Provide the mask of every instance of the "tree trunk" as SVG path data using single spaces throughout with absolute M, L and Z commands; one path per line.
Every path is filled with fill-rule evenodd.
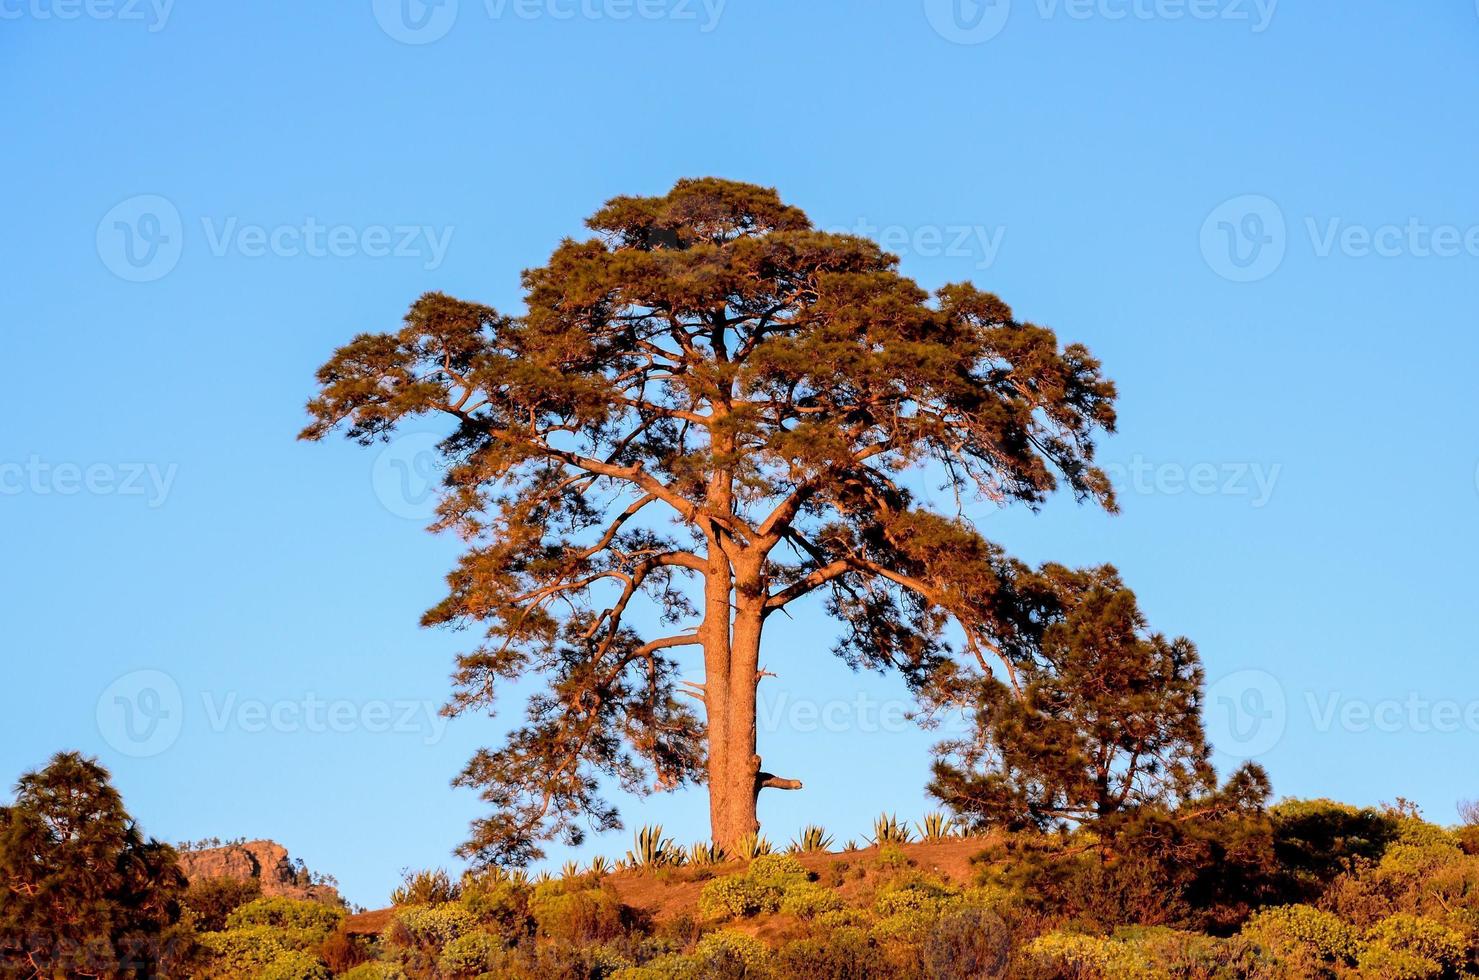
M 703 695 L 708 735 L 708 782 L 712 838 L 721 847 L 729 847 L 756 827 L 753 786 L 742 792 L 744 763 L 732 739 L 733 718 L 744 710 L 733 698 L 735 677 L 731 621 L 732 575 L 728 560 L 716 540 L 709 541 L 709 567 L 706 577 L 703 641 L 705 668 Z
M 715 842 L 728 850 L 745 836 L 759 832 L 756 803 L 761 788 L 800 789 L 801 783 L 763 773 L 757 747 L 757 688 L 761 675 L 759 662 L 767 589 L 762 570 L 763 560 L 735 569 L 732 629 L 727 621 L 728 655 L 719 675 L 710 666 L 707 685 L 710 756 L 710 800 L 712 831 Z

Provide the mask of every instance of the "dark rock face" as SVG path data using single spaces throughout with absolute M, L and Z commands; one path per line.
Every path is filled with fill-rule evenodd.
M 180 852 L 179 865 L 191 882 L 213 878 L 258 879 L 264 896 L 312 900 L 335 904 L 342 903 L 334 885 L 315 880 L 302 865 L 291 860 L 286 849 L 271 840 L 259 840 L 196 850 L 188 850 Z

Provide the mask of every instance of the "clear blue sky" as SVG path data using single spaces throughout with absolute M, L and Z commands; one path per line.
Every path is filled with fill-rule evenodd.
M 968 277 L 1098 354 L 1121 387 L 1121 430 L 1104 455 L 1121 466 L 1121 517 L 1055 502 L 1039 514 L 976 511 L 986 532 L 1028 559 L 1117 563 L 1160 629 L 1195 639 L 1216 682 L 1210 720 L 1226 762 L 1255 751 L 1282 795 L 1414 800 L 1440 822 L 1479 787 L 1475 617 L 1479 204 L 1476 190 L 1479 16 L 1471 0 L 1418 3 L 1012 0 L 1011 5 L 671 0 L 471 0 L 431 9 L 388 2 L 211 4 L 0 0 L 4 290 L 0 290 L 0 529 L 5 709 L 0 774 L 6 782 L 63 747 L 99 754 L 148 832 L 169 839 L 269 836 L 340 880 L 354 901 L 381 904 L 401 867 L 446 864 L 479 802 L 447 784 L 475 745 L 496 742 L 502 719 L 432 723 L 460 637 L 416 627 L 457 549 L 419 526 L 415 441 L 387 457 L 351 445 L 295 443 L 315 367 L 355 331 L 392 328 L 417 294 L 435 288 L 516 311 L 519 277 L 612 194 L 662 192 L 678 177 L 710 174 L 773 185 L 825 227 L 888 232 L 907 272 L 929 287 Z M 833 633 L 816 607 L 770 634 L 762 753 L 808 789 L 764 798 L 761 816 L 773 838 L 818 821 L 843 838 L 860 835 L 880 809 L 920 816 L 931 735 L 878 720 L 903 692 L 894 680 L 854 676 L 824 653 Z M 704 836 L 706 805 L 698 792 L 626 805 L 628 827 L 659 821 L 685 842 Z M 628 848 L 626 832 L 589 842 L 580 856 Z M 798 704 L 834 705 L 814 722 Z

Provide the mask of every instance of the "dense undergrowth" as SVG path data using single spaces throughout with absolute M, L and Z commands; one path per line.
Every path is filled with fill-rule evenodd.
M 864 852 L 834 853 L 810 870 L 790 854 L 762 854 L 742 865 L 654 863 L 617 872 L 568 870 L 564 878 L 540 880 L 493 871 L 453 879 L 434 873 L 409 876 L 386 925 L 377 936 L 351 935 L 337 910 L 279 899 L 252 900 L 228 912 L 222 929 L 198 934 L 206 953 L 200 976 L 289 978 L 604 978 L 654 980 L 743 977 L 874 978 L 935 977 L 1116 978 L 1384 978 L 1394 980 L 1479 976 L 1479 829 L 1448 830 L 1424 821 L 1409 808 L 1360 809 L 1326 801 L 1296 801 L 1208 821 L 1170 815 L 1097 832 L 993 834 L 982 838 L 967 881 L 937 877 L 912 856 L 926 849 L 894 844 Z M 658 917 L 623 904 L 616 883 L 633 876 L 698 891 L 696 902 Z

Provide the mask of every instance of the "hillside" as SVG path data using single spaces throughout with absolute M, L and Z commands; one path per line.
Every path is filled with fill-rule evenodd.
M 611 886 L 621 902 L 655 923 L 668 923 L 686 916 L 697 918 L 702 890 L 712 878 L 743 874 L 748 862 L 733 861 L 701 869 L 672 869 L 659 873 L 630 870 L 607 875 L 603 881 Z M 901 844 L 895 847 L 915 868 L 960 886 L 969 885 L 973 871 L 971 858 L 983 851 L 983 840 L 972 838 L 953 838 L 937 842 Z M 846 901 L 855 902 L 868 890 L 866 871 L 877 864 L 880 848 L 876 845 L 847 852 L 833 852 L 795 855 L 796 860 L 821 881 L 840 871 L 846 879 L 836 892 Z M 392 906 L 347 917 L 344 931 L 358 936 L 378 936 L 390 923 L 396 911 Z M 768 915 L 745 923 L 741 930 L 769 937 L 786 933 L 790 916 Z
M 963 980 L 987 977 L 1092 980 L 1232 980 L 1449 980 L 1479 976 L 1479 825 L 1447 829 L 1424 821 L 1409 807 L 1359 808 L 1326 801 L 1287 801 L 1268 808 L 1189 820 L 1172 816 L 1128 823 L 1111 838 L 1086 830 L 1057 834 L 999 832 L 912 842 L 902 827 L 891 843 L 854 850 L 759 855 L 747 861 L 707 862 L 703 845 L 685 851 L 645 830 L 622 866 L 567 867 L 559 877 L 492 870 L 455 879 L 440 871 L 410 874 L 388 908 L 345 917 L 319 903 L 263 898 L 233 910 L 223 930 L 199 935 L 207 954 L 201 977 L 271 976 L 283 980 L 497 980 L 709 980 L 806 977 L 810 980 Z

